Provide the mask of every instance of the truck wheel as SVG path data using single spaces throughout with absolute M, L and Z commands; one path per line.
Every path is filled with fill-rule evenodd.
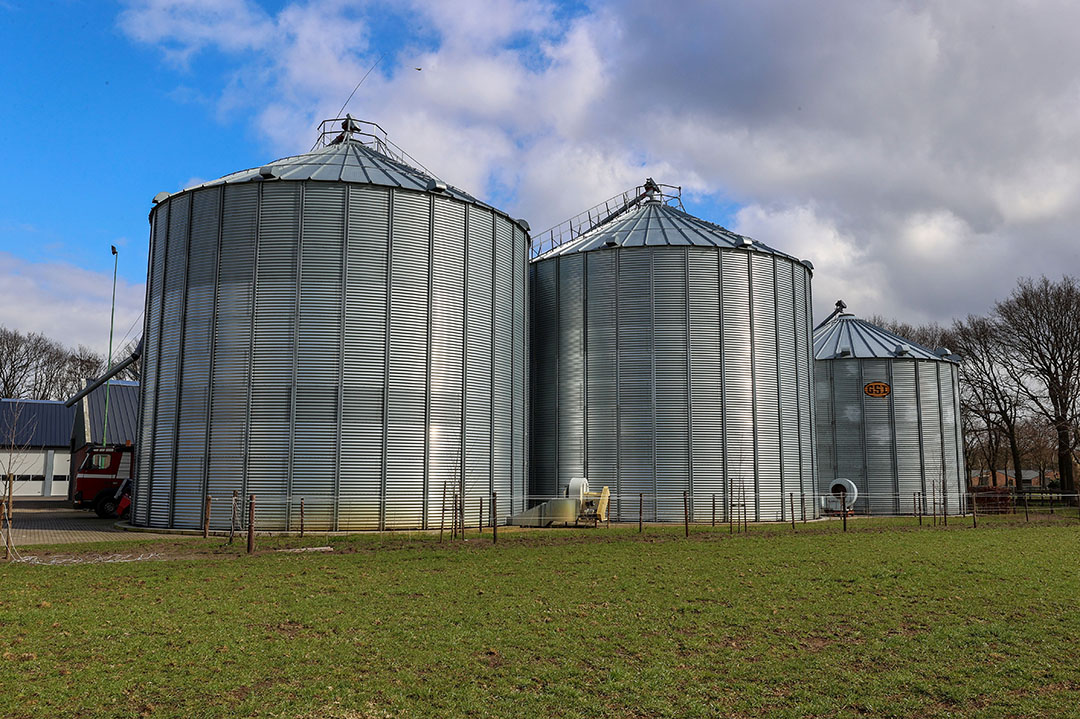
M 118 503 L 112 492 L 103 492 L 98 497 L 95 502 L 94 508 L 97 515 L 102 518 L 114 518 L 117 509 Z

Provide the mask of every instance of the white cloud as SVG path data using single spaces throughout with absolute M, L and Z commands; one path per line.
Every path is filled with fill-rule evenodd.
M 331 116 L 381 52 L 373 49 L 371 16 L 381 11 L 402 14 L 417 33 L 386 56 L 349 105 L 353 114 L 383 123 L 393 139 L 447 180 L 545 228 L 651 176 L 740 204 L 738 228 L 781 250 L 813 259 L 819 312 L 840 295 L 862 314 L 889 314 L 911 321 L 940 320 L 988 309 L 1022 275 L 1057 274 L 1080 261 L 1073 230 L 1080 218 L 1080 48 L 1073 37 L 1080 6 L 1060 0 L 990 5 L 972 0 L 927 4 L 893 0 L 838 0 L 824 13 L 819 5 L 784 1 L 689 3 L 672 13 L 644 0 L 592 3 L 569 21 L 556 4 L 533 0 L 412 1 L 391 6 L 341 0 L 291 1 L 275 12 L 241 0 L 138 0 L 121 15 L 121 27 L 135 40 L 160 46 L 168 59 L 179 63 L 210 47 L 234 58 L 220 80 L 219 112 L 250 112 L 271 153 L 292 154 L 310 148 L 317 120 Z
M 39 332 L 67 346 L 85 345 L 105 355 L 108 347 L 112 283 L 112 274 L 93 272 L 65 262 L 30 262 L 0 251 L 0 325 L 25 332 Z M 145 295 L 145 285 L 129 283 L 121 277 L 117 282 L 114 348 L 120 346 L 122 337 L 142 313 Z M 127 339 L 140 337 L 142 330 L 140 320 Z

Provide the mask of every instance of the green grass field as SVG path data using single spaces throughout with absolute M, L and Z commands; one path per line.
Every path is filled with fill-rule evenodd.
M 628 528 L 502 532 L 496 547 L 486 535 L 450 545 L 427 535 L 375 535 L 297 540 L 259 538 L 259 554 L 246 556 L 241 542 L 225 548 L 221 540 L 141 541 L 23 550 L 38 557 L 150 552 L 166 555 L 161 561 L 69 566 L 0 565 L 0 716 L 7 717 L 554 717 L 1008 717 L 1080 716 L 1080 522 L 1056 516 L 1028 524 L 1007 518 L 918 528 L 912 520 L 854 520 L 844 535 L 837 521 L 788 527 L 753 527 L 747 535 L 696 527 L 687 541 L 681 527 Z M 274 548 L 332 544 L 331 554 L 273 552 Z

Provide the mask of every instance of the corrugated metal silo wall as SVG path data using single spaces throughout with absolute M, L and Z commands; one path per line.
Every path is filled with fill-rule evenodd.
M 748 251 L 689 247 L 615 249 L 569 254 L 531 264 L 533 369 L 531 493 L 533 503 L 562 494 L 572 477 L 588 477 L 591 487 L 608 486 L 614 494 L 613 516 L 621 521 L 637 520 L 640 493 L 647 520 L 682 521 L 682 491 L 689 491 L 694 521 L 710 521 L 715 496 L 717 519 L 727 519 L 732 502 L 747 501 L 750 520 L 788 519 L 793 495 L 796 515 L 802 516 L 802 494 L 812 495 L 816 486 L 812 411 L 810 281 L 808 268 L 783 257 Z M 808 517 L 816 512 L 813 501 L 805 503 Z
M 818 445 L 820 492 L 827 492 L 836 477 L 852 479 L 860 491 L 855 511 L 879 514 L 911 514 L 917 503 L 925 502 L 924 511 L 933 511 L 933 502 L 944 503 L 949 512 L 960 513 L 965 489 L 963 445 L 959 414 L 958 371 L 953 363 L 924 360 L 856 359 L 817 360 L 816 364 Z M 865 385 L 876 380 L 890 385 L 891 393 L 885 398 L 870 397 L 864 391 Z
M 301 496 L 308 529 L 437 527 L 443 516 L 443 492 L 464 491 L 467 523 L 475 524 L 481 499 L 489 522 L 491 491 L 498 492 L 501 520 L 524 508 L 528 470 L 526 235 L 505 216 L 445 197 L 373 186 L 312 182 L 271 182 L 209 187 L 171 197 L 152 211 L 139 454 L 133 518 L 138 525 L 185 528 L 202 526 L 205 495 L 213 495 L 212 528 L 229 527 L 231 494 L 257 494 L 256 526 L 261 529 L 297 529 Z

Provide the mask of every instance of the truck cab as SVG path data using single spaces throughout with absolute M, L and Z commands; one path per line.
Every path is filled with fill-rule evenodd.
M 124 494 L 130 491 L 133 448 L 129 445 L 108 445 L 89 448 L 84 459 L 75 474 L 74 481 L 69 484 L 69 496 L 75 508 L 84 509 L 93 509 L 100 517 L 115 517 L 121 505 L 121 500 Z

